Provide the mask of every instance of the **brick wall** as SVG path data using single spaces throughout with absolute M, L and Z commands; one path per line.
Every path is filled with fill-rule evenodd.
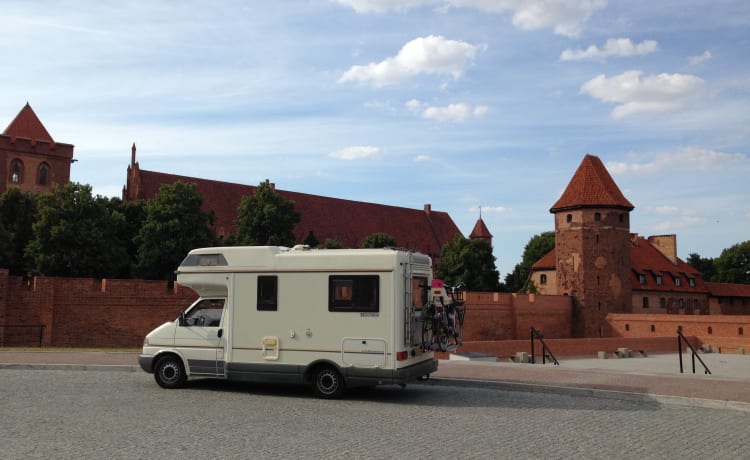
M 165 321 L 172 320 L 198 296 L 192 290 L 175 285 L 174 289 L 169 289 L 165 281 L 126 280 L 99 280 L 76 278 L 37 277 L 30 279 L 11 276 L 5 278 L 8 284 L 7 301 L 4 310 L 3 324 L 44 325 L 42 346 L 61 347 L 119 347 L 136 348 L 141 346 L 144 336 L 151 330 Z M 21 344 L 17 338 L 21 328 L 6 328 L 0 339 L 0 345 L 38 345 L 33 336 Z M 15 339 L 10 339 L 10 329 L 14 329 L 12 334 Z M 0 275 L 0 288 L 4 282 Z
M 745 352 L 750 352 L 750 316 L 728 315 L 697 315 L 633 314 L 610 314 L 606 317 L 614 336 L 626 338 L 672 337 L 676 339 L 678 327 L 682 329 L 683 335 L 696 337 L 700 345 L 706 344 L 716 348 L 721 348 L 722 352 L 735 352 L 740 348 L 744 348 Z

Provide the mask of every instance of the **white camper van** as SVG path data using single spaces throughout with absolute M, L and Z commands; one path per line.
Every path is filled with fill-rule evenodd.
M 177 282 L 196 291 L 201 297 L 174 321 L 161 325 L 146 336 L 139 364 L 144 371 L 154 373 L 156 382 L 164 388 L 181 387 L 188 378 L 201 376 L 253 382 L 309 383 L 318 396 L 328 398 L 339 397 L 346 387 L 401 384 L 427 376 L 438 368 L 433 352 L 421 348 L 421 332 L 418 322 L 419 309 L 426 304 L 432 274 L 430 257 L 422 254 L 392 249 L 312 250 L 305 246 L 291 247 L 221 247 L 196 249 L 190 252 L 178 268 Z

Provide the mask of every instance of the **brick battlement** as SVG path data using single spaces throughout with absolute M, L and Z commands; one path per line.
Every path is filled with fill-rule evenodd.
M 69 144 L 50 142 L 42 140 L 36 140 L 27 138 L 10 136 L 4 135 L 0 135 L 0 150 L 5 150 L 13 152 L 28 153 L 32 153 L 72 159 L 73 155 L 74 146 Z

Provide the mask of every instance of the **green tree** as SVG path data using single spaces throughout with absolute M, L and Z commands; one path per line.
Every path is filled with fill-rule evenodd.
M 190 250 L 199 247 L 211 246 L 215 241 L 211 226 L 213 222 L 213 212 L 204 212 L 201 208 L 203 201 L 202 195 L 198 192 L 196 184 L 178 181 L 174 183 L 162 185 L 157 195 L 146 203 L 145 210 L 146 215 L 135 241 L 138 247 L 136 266 L 136 272 L 140 277 L 148 279 L 171 279 L 174 270 Z
M 135 237 L 143 225 L 146 217 L 146 202 L 142 200 L 129 201 L 114 197 L 107 199 L 102 198 L 104 205 L 112 212 L 116 212 L 122 214 L 125 219 L 124 224 L 118 227 L 117 239 L 123 242 L 128 256 L 130 269 L 126 276 L 135 276 L 135 264 L 137 259 L 138 247 Z
M 258 186 L 252 196 L 244 196 L 238 208 L 238 216 L 235 223 L 237 230 L 236 240 L 237 244 L 259 246 L 271 245 L 292 246 L 295 244 L 294 228 L 301 219 L 301 213 L 295 210 L 293 201 L 286 200 L 273 189 L 267 180 Z
M 686 261 L 689 265 L 698 270 L 702 275 L 703 281 L 712 281 L 715 276 L 716 268 L 715 259 L 709 258 L 702 258 L 699 254 L 695 253 L 690 253 Z
M 715 259 L 716 271 L 716 277 L 715 281 L 727 283 L 731 283 L 750 284 L 750 240 L 736 244 L 723 250 L 717 259 Z
M 93 197 L 91 186 L 71 182 L 62 187 L 58 187 L 52 192 L 37 195 L 37 219 L 33 225 L 33 238 L 26 247 L 25 254 L 33 260 L 35 269 L 43 274 L 62 276 L 89 277 L 117 277 L 128 272 L 129 260 L 124 242 L 118 237 L 125 220 L 121 213 L 108 209 L 100 196 Z
M 364 239 L 361 245 L 362 248 L 374 248 L 395 247 L 398 245 L 394 237 L 386 233 L 381 232 L 377 232 L 369 235 Z
M 496 291 L 499 286 L 499 275 L 495 263 L 496 259 L 492 253 L 491 244 L 486 240 L 479 239 L 471 240 L 458 234 L 454 239 L 443 246 L 441 252 L 440 260 L 436 268 L 436 277 L 442 279 L 449 285 L 456 285 L 462 282 L 472 291 Z
M 323 242 L 322 247 L 324 249 L 342 249 L 343 247 L 342 243 L 339 241 L 335 239 L 328 238 Z
M 515 266 L 513 271 L 505 276 L 505 288 L 510 292 L 522 292 L 528 289 L 527 283 L 532 265 L 540 259 L 555 247 L 555 234 L 552 230 L 532 237 L 524 248 L 521 262 Z
M 23 275 L 33 266 L 33 262 L 24 256 L 26 247 L 33 237 L 33 224 L 36 218 L 36 202 L 34 196 L 29 193 L 21 192 L 18 188 L 14 187 L 5 191 L 0 197 L 0 237 L 0 267 L 8 268 L 12 275 Z

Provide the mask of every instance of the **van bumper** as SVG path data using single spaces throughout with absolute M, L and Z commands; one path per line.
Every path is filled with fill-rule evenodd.
M 413 365 L 392 370 L 353 367 L 343 369 L 348 387 L 354 387 L 378 385 L 383 384 L 404 384 L 410 382 L 419 380 L 420 378 L 436 371 L 438 367 L 438 360 L 433 358 L 428 360 L 422 361 Z
M 145 355 L 141 354 L 138 358 L 138 363 L 142 370 L 148 373 L 153 373 L 153 366 L 154 356 L 150 355 Z

